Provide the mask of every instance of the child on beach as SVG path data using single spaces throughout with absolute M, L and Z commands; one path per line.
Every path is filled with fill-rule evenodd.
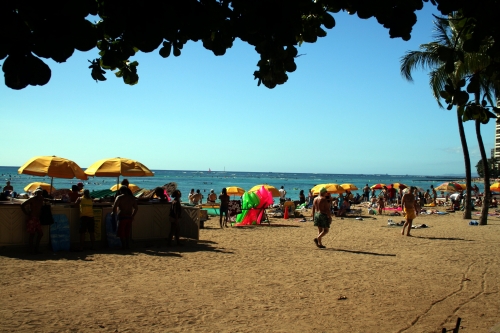
M 378 206 L 378 213 L 379 215 L 383 214 L 384 209 L 385 207 L 384 196 L 380 195 L 378 198 L 377 202 Z

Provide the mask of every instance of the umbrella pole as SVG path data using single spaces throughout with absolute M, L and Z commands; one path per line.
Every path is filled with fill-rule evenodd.
M 117 192 L 119 195 L 119 175 L 117 178 Z
M 50 192 L 49 194 L 51 195 L 53 186 L 52 187 L 53 183 L 53 177 L 51 177 Z

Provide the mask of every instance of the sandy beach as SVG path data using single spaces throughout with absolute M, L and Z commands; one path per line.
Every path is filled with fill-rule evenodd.
M 311 221 L 299 222 L 299 218 L 287 219 L 273 219 L 270 225 L 218 229 L 218 220 L 212 218 L 200 232 L 200 242 L 189 241 L 182 247 L 166 247 L 163 242 L 135 243 L 130 253 L 104 249 L 82 252 L 56 253 L 46 250 L 40 256 L 29 256 L 20 250 L 0 249 L 0 332 L 441 332 L 442 328 L 454 328 L 457 317 L 462 317 L 461 332 L 500 332 L 500 246 L 500 218 L 491 216 L 487 226 L 472 226 L 458 213 L 421 216 L 415 220 L 415 224 L 425 224 L 429 227 L 412 230 L 413 237 L 400 236 L 401 227 L 386 225 L 389 217 L 398 223 L 403 217 L 367 216 L 363 220 L 334 218 L 330 234 L 323 239 L 327 249 L 317 249 L 312 241 L 317 232 Z

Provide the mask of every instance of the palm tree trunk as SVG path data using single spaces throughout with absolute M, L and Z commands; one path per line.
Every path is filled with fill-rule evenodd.
M 484 170 L 484 192 L 481 211 L 481 215 L 479 225 L 487 225 L 488 211 L 490 203 L 490 180 L 488 160 L 486 154 L 484 147 L 480 130 L 480 126 L 481 124 L 479 120 L 475 120 L 475 125 L 477 138 L 481 156 Z
M 458 123 L 460 138 L 464 156 L 465 167 L 466 181 L 466 199 L 464 203 L 464 208 L 463 219 L 471 219 L 471 199 L 470 201 L 471 195 L 471 180 L 472 178 L 471 173 L 471 169 L 470 158 L 463 124 L 461 116 L 458 110 L 459 109 L 457 105 L 457 113 Z

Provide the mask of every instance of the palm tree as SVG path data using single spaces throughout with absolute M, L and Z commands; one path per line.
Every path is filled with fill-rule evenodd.
M 458 87 L 467 71 L 462 61 L 455 62 L 455 67 L 452 73 L 448 73 L 446 69 L 446 62 L 440 59 L 440 54 L 450 50 L 454 50 L 458 36 L 456 36 L 456 30 L 450 28 L 450 21 L 441 18 L 434 21 L 434 41 L 426 44 L 421 44 L 418 51 L 409 51 L 401 58 L 400 65 L 401 74 L 408 81 L 413 82 L 412 71 L 420 66 L 423 69 L 430 69 L 429 78 L 429 84 L 434 97 L 438 103 L 439 107 L 443 108 L 441 100 L 440 92 L 445 90 L 446 84 L 451 82 L 454 87 Z M 463 124 L 461 111 L 464 105 L 457 105 L 457 118 L 460 138 L 464 156 L 466 179 L 466 197 L 471 198 L 471 166 L 469 153 Z M 471 219 L 471 200 L 465 200 L 464 219 Z
M 459 14 L 455 13 L 447 19 L 439 17 L 435 23 L 435 41 L 427 44 L 422 44 L 419 51 L 410 51 L 401 59 L 401 73 L 407 80 L 412 81 L 411 71 L 418 66 L 432 69 L 429 75 L 432 92 L 440 107 L 442 107 L 440 99 L 451 95 L 451 90 L 454 94 L 459 130 L 464 156 L 466 174 L 467 192 L 465 204 L 464 219 L 471 218 L 471 171 L 470 160 L 463 126 L 463 122 L 471 119 L 475 121 L 476 134 L 485 171 L 484 180 L 485 195 L 483 202 L 480 224 L 487 224 L 488 211 L 490 200 L 488 163 L 480 130 L 481 123 L 485 124 L 494 116 L 481 106 L 480 98 L 481 94 L 493 105 L 492 92 L 498 93 L 497 87 L 486 79 L 482 74 L 485 68 L 490 64 L 490 60 L 485 51 L 488 46 L 487 42 L 480 48 L 479 52 L 469 53 L 463 51 L 463 44 L 468 37 L 465 32 L 460 30 L 463 22 Z M 468 93 L 460 91 L 465 85 L 467 78 L 471 81 L 466 91 L 474 94 L 474 102 L 468 103 Z M 450 97 L 447 101 L 449 110 L 453 107 Z

